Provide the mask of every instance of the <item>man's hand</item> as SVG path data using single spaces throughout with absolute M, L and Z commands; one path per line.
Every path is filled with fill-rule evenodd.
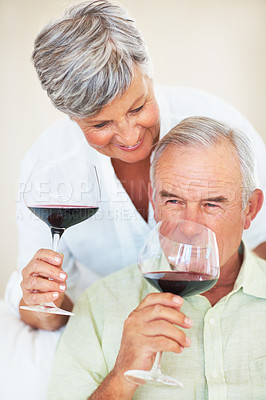
M 192 323 L 180 310 L 183 300 L 181 297 L 168 293 L 152 293 L 147 296 L 133 312 L 129 316 L 124 324 L 123 335 L 120 349 L 114 369 L 120 373 L 124 373 L 127 369 L 142 369 L 149 370 L 152 366 L 157 352 L 164 351 L 177 353 L 181 353 L 185 347 L 189 347 L 191 343 L 190 339 L 186 335 L 178 326 L 185 328 L 190 328 Z
M 151 369 L 153 363 L 157 352 L 164 351 L 168 351 L 176 353 L 181 353 L 185 347 L 190 347 L 191 341 L 180 327 L 189 329 L 192 325 L 192 321 L 183 314 L 180 310 L 183 300 L 181 297 L 168 293 L 153 293 L 146 296 L 136 309 L 129 315 L 124 324 L 123 334 L 119 353 L 113 370 L 89 399 L 92 400 L 103 400 L 108 398 L 110 400 L 130 400 L 138 386 L 126 381 L 123 373 L 131 369 L 142 369 L 147 370 Z

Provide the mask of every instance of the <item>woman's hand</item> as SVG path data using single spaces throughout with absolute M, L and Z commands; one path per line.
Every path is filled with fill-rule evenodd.
M 40 249 L 34 256 L 27 266 L 23 269 L 22 274 L 23 278 L 21 285 L 24 303 L 27 305 L 33 305 L 56 301 L 57 305 L 60 307 L 63 301 L 66 284 L 67 274 L 62 269 L 63 256 L 60 254 L 48 249 Z
M 19 305 L 37 305 L 42 303 L 53 302 L 58 306 L 70 311 L 72 310 L 73 304 L 69 298 L 65 295 L 67 274 L 62 269 L 63 256 L 60 254 L 48 249 L 40 249 L 34 256 L 27 266 L 23 269 L 22 274 L 23 278 L 21 285 L 23 297 Z M 54 330 L 59 328 L 67 322 L 68 318 L 67 316 L 57 315 L 54 314 L 33 312 L 20 309 L 20 313 L 23 320 L 28 324 L 36 328 L 40 328 L 48 330 Z
M 149 370 L 152 366 L 157 352 L 164 351 L 179 353 L 183 351 L 184 347 L 189 347 L 191 343 L 190 339 L 186 335 L 178 326 L 189 329 L 192 325 L 192 321 L 183 314 L 180 310 L 183 300 L 181 297 L 168 293 L 152 293 L 147 296 L 133 312 L 129 315 L 124 324 L 123 334 L 120 349 L 113 372 L 115 374 L 122 376 L 126 370 L 133 369 L 142 369 Z

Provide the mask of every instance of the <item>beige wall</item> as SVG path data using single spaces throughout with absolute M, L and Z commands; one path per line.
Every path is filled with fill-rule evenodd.
M 266 141 L 266 81 L 265 77 L 266 65 L 266 2 L 261 0 L 121 0 L 118 2 L 124 5 L 135 19 L 147 42 L 155 66 L 155 79 L 157 83 L 197 87 L 211 92 L 230 102 L 248 117 Z M 1 154 L 0 160 L 1 188 L 1 263 L 0 298 L 3 294 L 5 285 L 11 271 L 16 267 L 17 241 L 15 208 L 16 202 L 16 184 L 19 166 L 23 154 L 43 129 L 61 116 L 51 105 L 45 94 L 40 87 L 30 60 L 34 38 L 44 24 L 61 13 L 65 6 L 77 2 L 69 0 L 0 0 L 0 44 L 1 130 L 0 134 Z

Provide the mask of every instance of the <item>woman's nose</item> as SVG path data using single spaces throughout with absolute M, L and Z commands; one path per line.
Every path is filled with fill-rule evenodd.
M 123 122 L 125 123 L 120 123 L 117 128 L 117 133 L 116 133 L 122 145 L 130 146 L 131 147 L 135 145 L 140 139 L 140 128 L 138 125 L 128 122 Z

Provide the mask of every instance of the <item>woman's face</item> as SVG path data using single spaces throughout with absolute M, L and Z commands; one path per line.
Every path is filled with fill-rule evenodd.
M 103 108 L 99 113 L 92 117 L 81 119 L 77 119 L 73 118 L 81 128 L 89 145 L 101 153 L 114 159 L 118 159 L 128 163 L 133 163 L 146 159 L 150 154 L 152 145 L 158 140 L 160 127 L 159 118 L 159 109 L 155 99 L 151 80 L 137 69 L 132 83 L 125 93 L 121 96 L 117 97 Z

